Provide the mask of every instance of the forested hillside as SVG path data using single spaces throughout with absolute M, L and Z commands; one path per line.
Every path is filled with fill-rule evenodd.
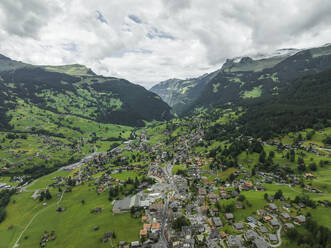
M 281 133 L 287 133 L 291 131 L 298 131 L 307 128 L 315 128 L 319 129 L 330 125 L 331 115 L 331 68 L 326 71 L 297 79 L 287 87 L 282 90 L 279 95 L 271 97 L 266 97 L 249 102 L 246 112 L 241 118 L 241 122 L 245 127 L 248 134 L 253 134 L 258 137 L 270 137 L 274 134 Z

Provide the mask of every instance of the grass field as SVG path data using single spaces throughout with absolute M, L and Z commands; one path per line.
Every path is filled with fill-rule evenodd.
M 53 198 L 47 202 L 47 206 L 43 206 L 38 200 L 36 201 L 31 198 L 32 192 L 24 192 L 18 195 L 13 196 L 7 210 L 7 217 L 5 221 L 0 224 L 0 248 L 11 247 L 15 242 L 17 238 L 24 228 L 35 215 L 38 214 L 29 227 L 24 233 L 20 242 L 21 246 L 25 248 L 39 247 L 39 242 L 44 231 L 55 231 L 55 241 L 48 242 L 47 247 L 109 247 L 109 243 L 104 244 L 101 241 L 105 232 L 115 232 L 117 237 L 113 242 L 115 246 L 119 241 L 124 240 L 129 241 L 138 240 L 139 236 L 139 230 L 141 226 L 139 219 L 133 219 L 129 214 L 113 215 L 111 211 L 112 207 L 109 201 L 107 192 L 97 194 L 93 186 L 83 185 L 72 188 L 72 192 L 64 194 L 62 202 L 58 205 L 55 203 L 61 198 L 57 196 L 57 189 L 49 188 Z M 65 176 L 69 172 L 56 172 L 40 179 L 27 190 L 33 190 L 46 185 L 52 182 L 52 178 L 60 175 Z M 98 214 L 91 214 L 90 211 L 97 207 L 102 207 L 102 213 Z M 57 206 L 66 207 L 65 211 L 60 213 L 56 212 Z M 99 231 L 93 231 L 93 226 L 99 226 Z M 10 225 L 14 226 L 11 230 L 7 230 Z M 80 203 L 84 200 L 85 204 Z
M 247 98 L 256 98 L 261 96 L 262 92 L 261 87 L 263 86 L 258 86 L 260 87 L 255 87 L 250 91 L 244 91 L 243 94 L 242 98 L 246 99 Z
M 132 170 L 130 171 L 123 171 L 119 173 L 113 174 L 111 176 L 116 179 L 125 180 L 130 179 L 128 178 L 135 179 L 136 177 L 139 178 L 140 176 L 139 172 L 135 171 L 136 170 Z

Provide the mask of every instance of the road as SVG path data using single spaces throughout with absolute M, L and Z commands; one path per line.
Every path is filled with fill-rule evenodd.
M 270 246 L 273 247 L 277 247 L 281 246 L 282 242 L 281 236 L 282 224 L 279 229 L 278 229 L 276 234 L 278 239 L 278 243 L 273 245 L 271 243 Z
M 167 240 L 165 235 L 166 231 L 167 219 L 167 214 L 169 202 L 170 197 L 171 197 L 173 192 L 178 192 L 178 190 L 174 182 L 173 176 L 172 173 L 173 164 L 172 163 L 168 163 L 164 169 L 165 172 L 167 176 L 167 180 L 163 183 L 165 187 L 165 188 L 169 188 L 173 191 L 172 192 L 168 192 L 168 194 L 165 199 L 164 206 L 162 214 L 162 221 L 160 229 L 160 238 L 157 247 L 163 247 L 168 248 L 169 244 Z
M 161 247 L 169 247 L 168 241 L 167 240 L 165 236 L 165 227 L 167 220 L 168 203 L 169 201 L 168 196 L 165 201 L 163 212 L 163 214 L 161 226 L 160 231 L 160 239 L 159 244 L 163 246 Z
M 105 153 L 99 152 L 95 152 L 85 157 L 78 162 L 67 166 L 62 167 L 58 170 L 73 170 L 78 168 L 85 164 L 85 163 L 90 161 L 95 157 L 101 154 L 107 154 Z

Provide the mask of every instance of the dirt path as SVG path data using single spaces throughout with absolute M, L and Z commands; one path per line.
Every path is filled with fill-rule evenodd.
M 13 248 L 19 247 L 19 242 L 24 233 L 29 227 L 37 216 L 43 211 L 48 208 L 43 208 L 45 209 L 42 209 L 33 216 L 29 222 L 25 227 L 21 233 L 20 234 L 18 238 L 13 246 Z

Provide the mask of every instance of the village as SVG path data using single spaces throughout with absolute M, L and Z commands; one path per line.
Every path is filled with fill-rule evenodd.
M 151 144 L 151 138 L 145 129 L 136 135 L 134 140 L 128 140 L 121 145 L 106 152 L 96 152 L 73 164 L 60 168 L 59 171 L 71 172 L 69 177 L 59 176 L 52 178 L 53 183 L 42 189 L 34 190 L 31 196 L 35 201 L 49 197 L 48 187 L 58 188 L 58 199 L 56 212 L 61 213 L 67 209 L 60 203 L 64 194 L 71 192 L 72 188 L 85 184 L 93 186 L 97 194 L 109 191 L 109 199 L 113 215 L 120 215 L 124 213 L 130 213 L 132 217 L 141 220 L 141 228 L 138 234 L 139 239 L 132 241 L 121 240 L 118 246 L 122 248 L 135 247 L 213 247 L 226 247 L 230 248 L 251 247 L 256 248 L 279 247 L 282 243 L 282 235 L 292 229 L 306 222 L 306 209 L 317 206 L 330 207 L 328 200 L 316 202 L 304 197 L 298 197 L 294 199 L 286 198 L 281 190 L 267 194 L 269 185 L 278 185 L 291 190 L 302 185 L 303 179 L 310 180 L 317 178 L 311 173 L 305 173 L 301 176 L 289 172 L 284 178 L 280 171 L 269 172 L 257 169 L 253 173 L 245 166 L 239 164 L 234 168 L 230 165 L 220 163 L 211 152 L 203 152 L 195 150 L 205 139 L 204 129 L 195 127 L 192 132 L 184 132 L 172 138 L 170 130 L 163 131 L 164 139 Z M 259 194 L 259 206 L 252 212 L 252 204 L 245 196 L 250 194 Z M 1 182 L 0 189 L 16 189 L 17 193 L 26 191 L 26 186 L 15 187 Z M 305 183 L 302 190 L 316 194 L 322 194 L 322 190 Z M 110 231 L 100 237 L 102 242 L 112 244 L 112 240 L 116 235 Z M 53 234 L 45 233 L 39 246 L 46 247 L 50 236 L 55 239 Z M 90 212 L 97 215 L 104 210 L 97 206 Z M 15 177 L 16 182 L 23 182 L 25 178 Z M 188 127 L 200 125 L 184 122 Z M 266 145 L 279 147 L 279 144 L 264 143 Z M 97 231 L 100 226 L 94 226 L 92 230 Z M 250 142 L 255 142 L 249 136 Z M 48 206 L 45 201 L 42 206 Z M 289 150 L 293 147 L 284 147 Z M 221 176 L 227 174 L 226 178 Z
M 64 170 L 75 170 L 74 176 L 69 178 L 56 177 L 53 187 L 75 186 L 91 181 L 97 188 L 98 193 L 109 189 L 114 192 L 111 202 L 113 215 L 129 212 L 134 216 L 141 219 L 140 239 L 132 242 L 120 241 L 118 247 L 227 247 L 231 248 L 248 247 L 264 248 L 281 246 L 281 233 L 305 223 L 306 217 L 301 212 L 306 206 L 304 200 L 294 203 L 290 200 L 284 198 L 281 191 L 273 196 L 264 195 L 265 205 L 245 218 L 238 221 L 236 213 L 250 205 L 241 192 L 264 192 L 265 188 L 263 185 L 272 183 L 285 185 L 290 184 L 295 185 L 300 183 L 299 178 L 291 174 L 287 178 L 283 178 L 277 174 L 258 171 L 253 178 L 243 166 L 239 166 L 232 174 L 234 178 L 222 182 L 218 179 L 211 181 L 204 175 L 219 173 L 215 170 L 207 169 L 206 165 L 212 162 L 214 158 L 201 158 L 189 148 L 203 140 L 203 131 L 199 129 L 194 133 L 180 136 L 177 141 L 172 143 L 171 150 L 164 144 L 149 145 L 147 132 L 142 132 L 137 142 L 133 140 L 126 142 L 121 146 L 106 153 L 94 154 L 83 161 L 62 169 Z M 148 155 L 140 159 L 150 164 L 138 163 L 134 167 L 130 165 L 129 157 L 123 156 L 126 152 L 135 152 L 135 150 Z M 111 175 L 133 171 L 139 176 L 134 180 L 122 180 L 113 178 Z M 104 233 L 103 242 L 108 242 L 113 237 L 110 233 Z M 174 166 L 185 164 L 186 170 L 178 169 L 174 175 Z M 311 188 L 308 184 L 305 189 L 315 193 L 321 193 L 318 189 Z M 40 197 L 40 192 L 34 192 L 33 199 Z M 124 187 L 123 193 L 118 193 L 118 187 Z M 228 202 L 232 199 L 231 203 L 222 206 L 222 201 Z M 93 212 L 97 213 L 103 210 L 97 207 Z M 313 177 L 308 172 L 305 177 Z M 60 207 L 58 211 L 66 211 Z M 115 166 L 106 166 L 111 163 Z M 128 188 L 130 184 L 135 185 Z

